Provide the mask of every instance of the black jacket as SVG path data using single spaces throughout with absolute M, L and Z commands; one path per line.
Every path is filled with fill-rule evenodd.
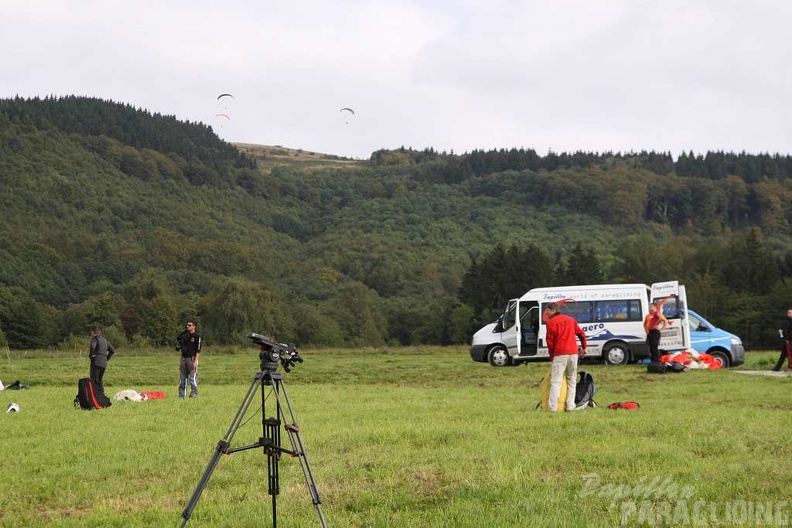
M 176 349 L 181 352 L 182 357 L 192 357 L 201 352 L 202 338 L 198 332 L 191 333 L 185 329 L 177 336 L 177 345 Z
M 106 368 L 108 360 L 114 355 L 115 351 L 114 347 L 106 339 L 100 335 L 92 337 L 89 350 L 89 356 L 91 360 L 91 364 L 100 367 Z
M 792 341 L 792 319 L 788 317 L 782 325 L 783 339 L 786 341 Z

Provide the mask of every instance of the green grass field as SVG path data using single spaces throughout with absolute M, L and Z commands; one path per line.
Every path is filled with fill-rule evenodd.
M 736 369 L 649 376 L 641 366 L 583 365 L 596 378 L 598 409 L 552 415 L 534 409 L 547 362 L 499 369 L 471 361 L 466 347 L 303 351 L 304 363 L 283 374 L 322 500 L 322 508 L 330 527 L 473 527 L 667 525 L 777 525 L 790 524 L 792 477 L 792 377 L 745 376 L 737 371 L 770 369 L 778 354 L 750 352 L 746 364 Z M 86 376 L 89 365 L 81 352 L 6 352 L 0 360 L 0 378 L 6 385 L 17 379 L 30 386 L 30 390 L 0 392 L 2 410 L 13 400 L 22 412 L 1 414 L 0 526 L 50 526 L 175 527 L 220 439 L 224 436 L 259 366 L 257 349 L 205 351 L 199 369 L 200 398 L 192 400 L 177 399 L 178 361 L 175 353 L 154 350 L 122 351 L 111 361 L 104 380 L 109 397 L 121 390 L 166 391 L 166 399 L 143 402 L 119 402 L 99 412 L 73 409 L 77 378 Z M 266 457 L 258 448 L 221 457 L 187 527 L 272 526 L 271 498 L 267 493 Z M 284 457 L 281 461 L 277 522 L 282 528 L 321 526 L 296 458 Z M 233 440 L 233 446 L 253 444 L 263 433 L 258 398 Z M 642 404 L 637 411 L 608 410 L 607 403 L 632 400 Z

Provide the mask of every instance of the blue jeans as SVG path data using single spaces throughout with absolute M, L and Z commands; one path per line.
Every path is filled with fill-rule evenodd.
M 180 364 L 179 398 L 183 398 L 186 397 L 186 389 L 188 380 L 191 388 L 190 393 L 190 397 L 196 397 L 198 393 L 197 376 L 197 366 L 194 366 L 193 362 L 194 358 L 191 356 L 189 357 L 181 357 Z

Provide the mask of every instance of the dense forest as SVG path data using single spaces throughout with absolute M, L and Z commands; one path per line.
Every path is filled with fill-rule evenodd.
M 607 282 L 649 282 L 677 279 L 687 285 L 690 305 L 718 325 L 742 336 L 748 347 L 776 347 L 777 329 L 792 298 L 792 158 L 782 155 L 714 152 L 681 154 L 676 160 L 668 152 L 540 153 L 524 149 L 477 151 L 460 154 L 403 148 L 373 152 L 370 159 L 303 166 L 284 157 L 281 163 L 220 140 L 208 125 L 186 122 L 115 102 L 83 97 L 0 99 L 0 346 L 23 349 L 67 346 L 99 323 L 111 339 L 123 345 L 170 345 L 185 318 L 195 318 L 209 344 L 246 344 L 246 332 L 257 331 L 300 346 L 358 346 L 465 343 L 475 329 L 494 318 L 507 300 L 537 286 Z

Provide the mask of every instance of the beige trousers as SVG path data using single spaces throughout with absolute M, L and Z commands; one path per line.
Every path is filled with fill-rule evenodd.
M 566 401 L 565 403 L 567 412 L 575 409 L 575 398 L 577 378 L 577 374 L 578 354 L 572 354 L 570 355 L 556 355 L 553 359 L 551 369 L 551 379 L 548 400 L 548 411 L 556 412 L 562 384 L 562 380 L 566 377 L 567 385 Z

